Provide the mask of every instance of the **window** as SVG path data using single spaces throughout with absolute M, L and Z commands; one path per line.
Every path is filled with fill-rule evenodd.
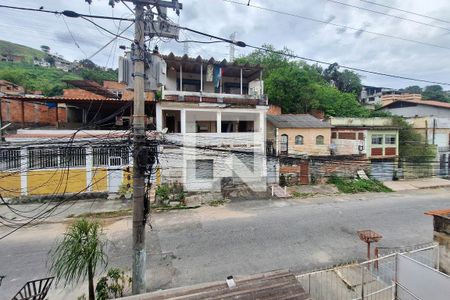
M 298 145 L 303 145 L 304 143 L 303 141 L 304 139 L 302 135 L 297 135 L 295 138 L 295 144 Z
M 195 163 L 195 175 L 196 179 L 213 179 L 213 162 L 215 162 L 211 159 L 212 160 L 196 160 Z
M 12 170 L 19 169 L 20 167 L 20 149 L 1 149 L 0 152 L 0 171 Z
M 287 154 L 288 150 L 288 135 L 284 134 L 282 135 L 281 135 L 280 152 L 283 154 Z
M 372 138 L 372 145 L 382 145 L 383 143 L 383 136 L 381 135 L 373 135 Z
M 394 135 L 386 135 L 385 138 L 385 144 L 391 145 L 395 145 L 396 143 L 396 136 Z
M 28 152 L 29 157 L 28 164 L 29 169 L 40 169 L 55 168 L 62 167 L 60 168 L 75 167 L 82 167 L 86 166 L 86 148 L 81 147 L 47 148 L 30 148 Z
M 93 148 L 93 166 L 110 166 L 110 159 L 112 157 L 114 162 L 118 159 L 114 159 L 115 158 L 121 158 L 122 165 L 129 165 L 129 149 L 126 147 L 103 147 L 97 147 Z
M 63 167 L 82 167 L 86 166 L 86 149 L 81 147 L 70 147 L 66 148 L 60 148 L 60 166 Z
M 316 145 L 324 145 L 324 136 L 320 135 L 319 134 L 316 138 Z
M 36 169 L 57 168 L 59 165 L 59 148 L 31 148 L 28 153 L 29 157 L 28 165 L 30 169 Z

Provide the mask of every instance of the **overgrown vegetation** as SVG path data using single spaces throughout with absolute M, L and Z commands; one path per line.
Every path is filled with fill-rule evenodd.
M 84 213 L 74 216 L 76 215 L 69 215 L 68 218 L 97 218 L 101 219 L 106 218 L 115 218 L 120 217 L 127 216 L 131 215 L 132 210 L 130 209 L 127 209 L 123 210 L 112 211 L 96 212 L 92 212 Z
M 183 190 L 183 186 L 180 184 L 169 184 L 165 183 L 160 185 L 156 188 L 156 192 L 157 202 L 160 204 L 168 204 L 172 201 L 179 202 L 184 205 L 184 201 L 186 194 Z
M 372 179 L 367 180 L 361 179 L 346 179 L 333 175 L 328 179 L 328 183 L 334 184 L 340 192 L 347 193 L 375 192 L 392 192 L 392 190 L 385 186 L 380 182 L 376 180 Z
M 124 297 L 125 293 L 129 292 L 131 287 L 132 278 L 125 274 L 125 271 L 118 268 L 112 268 L 108 270 L 107 275 L 100 278 L 96 286 L 96 299 L 99 300 L 116 299 L 114 298 Z
M 98 67 L 95 69 L 88 69 L 82 68 L 73 72 L 65 72 L 56 68 L 51 67 L 47 68 L 25 63 L 0 62 L 0 79 L 6 80 L 24 87 L 27 92 L 36 91 L 42 91 L 45 96 L 55 96 L 62 95 L 63 89 L 67 87 L 67 84 L 63 80 L 80 80 L 82 79 L 95 81 L 102 85 L 104 80 L 108 80 L 117 81 L 117 73 L 113 70 L 104 71 Z
M 338 64 L 334 64 L 325 69 L 317 65 L 310 65 L 302 61 L 293 61 L 283 54 L 288 54 L 292 52 L 286 48 L 278 53 L 257 50 L 236 60 L 241 63 L 259 64 L 264 67 L 265 90 L 268 95 L 270 103 L 281 106 L 284 113 L 307 113 L 313 110 L 323 110 L 327 116 L 348 117 L 370 117 L 372 112 L 362 106 L 358 101 L 358 96 L 362 88 L 361 81 L 357 74 L 347 70 L 341 71 Z M 274 46 L 268 45 L 263 46 L 270 50 L 275 50 Z
M 62 95 L 63 89 L 67 86 L 64 80 L 92 80 L 102 85 L 105 80 L 117 81 L 117 71 L 112 69 L 105 70 L 89 60 L 85 59 L 80 61 L 79 66 L 69 73 L 54 67 L 56 59 L 54 55 L 50 54 L 50 48 L 44 45 L 40 46 L 42 51 L 28 47 L 4 41 L 0 41 L 0 53 L 6 55 L 11 55 L 24 56 L 24 61 L 20 63 L 6 62 L 0 62 L 0 79 L 9 81 L 25 88 L 26 92 L 38 91 L 42 91 L 45 96 L 55 96 Z M 33 66 L 33 58 L 43 59 L 49 63 L 52 67 Z
M 403 118 L 398 116 L 393 117 L 393 125 L 399 128 L 399 158 L 403 161 L 418 163 L 427 163 L 431 162 L 435 159 L 436 155 L 436 146 L 428 144 L 424 137 L 419 133 L 413 129 L 413 127 L 406 122 Z

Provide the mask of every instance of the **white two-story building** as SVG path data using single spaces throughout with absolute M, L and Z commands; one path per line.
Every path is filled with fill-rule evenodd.
M 157 131 L 165 132 L 165 142 L 159 156 L 161 168 L 162 182 L 183 183 L 185 191 L 220 191 L 230 185 L 243 184 L 256 191 L 266 191 L 267 173 L 265 147 L 267 100 L 263 92 L 262 69 L 258 66 L 241 65 L 212 59 L 207 60 L 200 58 L 178 57 L 172 54 L 163 57 L 167 65 L 167 81 L 162 92 L 161 99 L 157 101 L 155 113 Z

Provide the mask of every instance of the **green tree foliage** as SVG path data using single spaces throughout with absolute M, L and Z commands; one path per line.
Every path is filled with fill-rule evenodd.
M 97 67 L 95 63 L 88 59 L 84 59 L 79 61 L 79 64 L 85 68 L 90 69 L 95 69 Z
M 319 109 L 324 111 L 327 116 L 341 116 L 366 117 L 370 116 L 370 112 L 359 104 L 357 96 L 361 90 L 361 83 L 359 78 L 355 73 L 348 71 L 340 72 L 337 63 L 333 67 L 324 70 L 317 65 L 310 65 L 302 61 L 300 62 L 290 60 L 285 54 L 291 54 L 290 50 L 285 48 L 277 53 L 267 51 L 257 50 L 244 57 L 237 59 L 237 63 L 260 65 L 264 67 L 265 90 L 269 98 L 270 103 L 281 106 L 284 113 L 307 113 L 314 109 Z M 273 46 L 269 45 L 262 46 L 271 51 L 275 50 Z M 336 87 L 328 82 L 334 77 Z
M 338 89 L 343 92 L 349 93 L 353 93 L 358 96 L 360 95 L 362 88 L 361 80 L 357 74 L 349 70 L 339 71 L 339 66 L 336 62 L 327 68 L 322 72 L 323 76 L 326 81 L 332 84 Z
M 97 267 L 106 265 L 106 259 L 105 248 L 106 240 L 99 222 L 85 219 L 79 219 L 70 225 L 64 235 L 64 237 L 55 248 L 51 250 L 49 254 L 51 263 L 50 267 L 50 271 L 56 278 L 57 282 L 64 280 L 64 286 L 78 283 L 84 281 L 87 277 L 88 281 L 89 300 L 95 300 L 94 279 Z
M 422 88 L 419 86 L 415 85 L 413 86 L 409 86 L 403 89 L 403 92 L 413 94 L 421 94 L 422 92 Z
M 434 100 L 438 101 L 447 102 L 449 101 L 449 99 L 445 92 L 444 92 L 442 87 L 439 85 L 432 85 L 430 86 L 426 86 L 422 93 L 422 95 L 423 99 L 430 100 Z

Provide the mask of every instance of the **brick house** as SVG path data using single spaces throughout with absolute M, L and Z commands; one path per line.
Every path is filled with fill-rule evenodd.
M 358 155 L 363 156 L 370 160 L 372 169 L 371 173 L 374 178 L 381 180 L 391 180 L 397 167 L 396 166 L 399 150 L 399 129 L 392 125 L 392 118 L 330 118 L 330 124 L 333 126 L 331 136 L 331 147 L 333 155 Z

